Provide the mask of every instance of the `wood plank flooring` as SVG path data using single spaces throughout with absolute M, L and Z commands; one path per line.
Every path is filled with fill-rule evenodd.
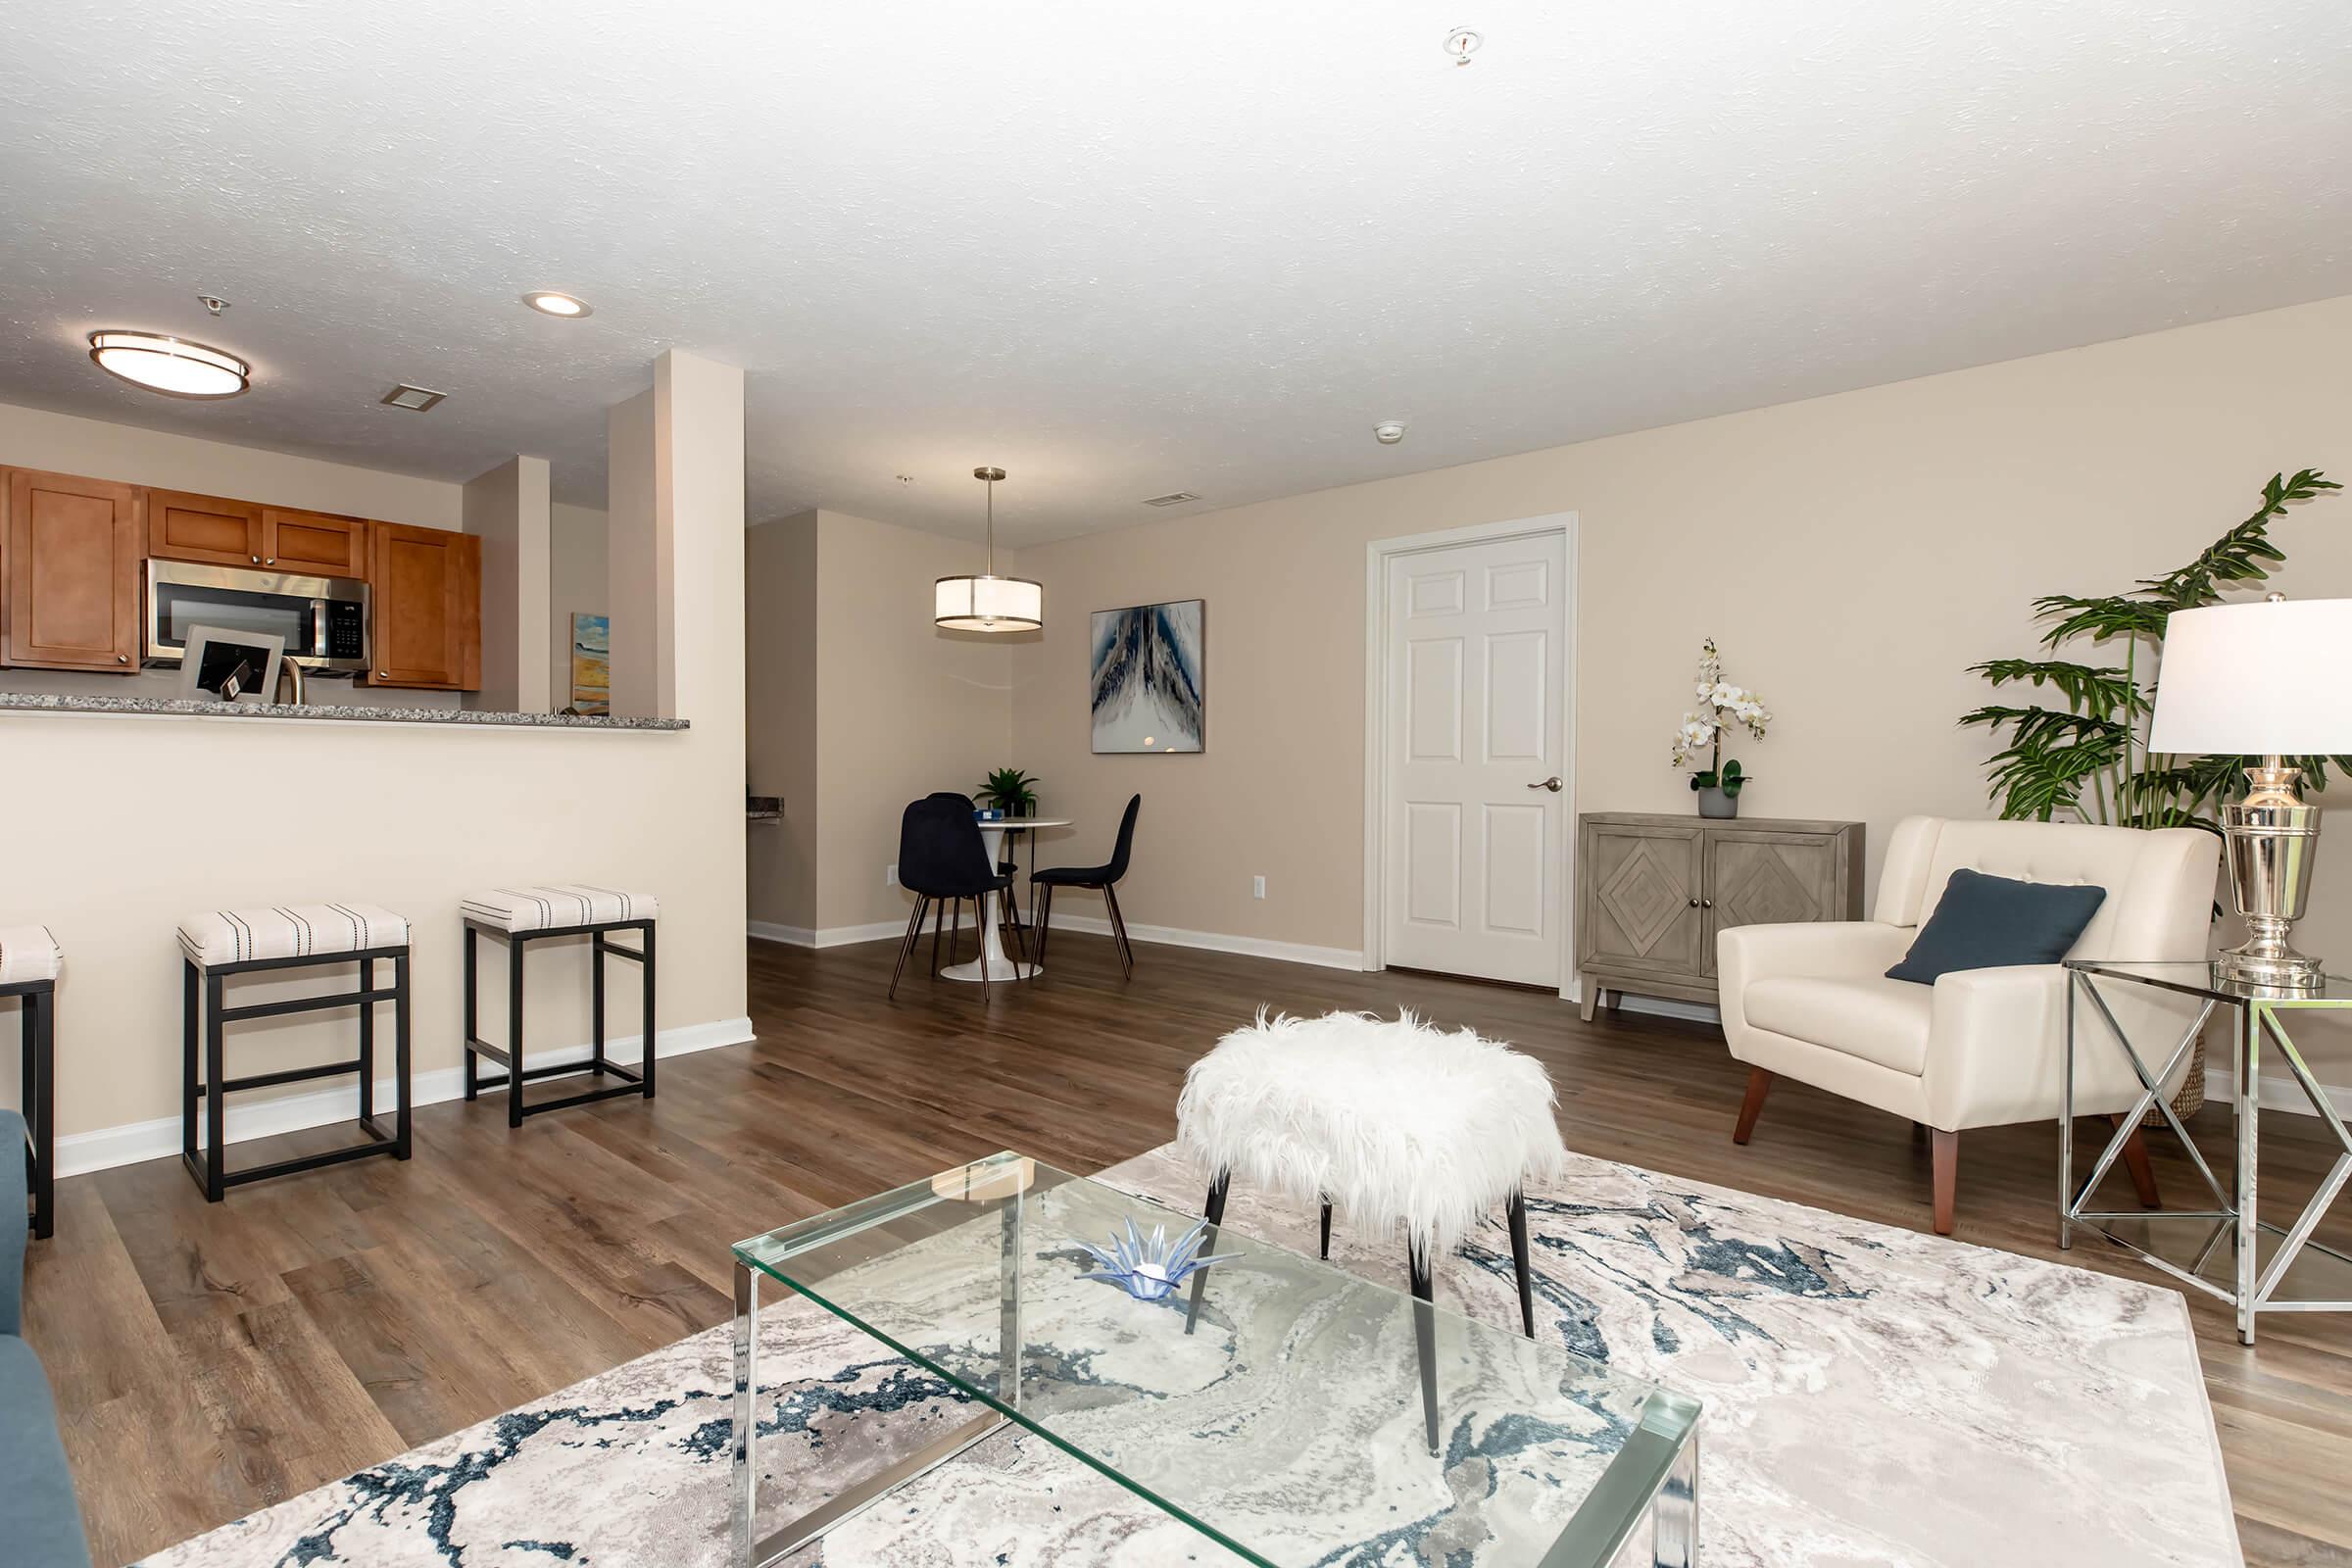
M 1091 1171 L 1167 1141 L 1183 1069 L 1261 1003 L 1296 1011 L 1409 1004 L 1446 1023 L 1470 1023 L 1540 1054 L 1556 1080 L 1567 1140 L 1581 1152 L 1923 1230 L 1929 1226 L 1929 1152 L 1903 1123 L 1790 1083 L 1777 1084 L 1748 1148 L 1729 1142 L 1746 1076 L 1712 1031 L 1626 1014 L 1586 1024 L 1555 998 L 1407 973 L 1365 975 L 1144 945 L 1134 980 L 1122 982 L 1107 939 L 1056 932 L 1052 973 L 1032 987 L 979 988 L 913 977 L 886 1004 L 891 942 L 815 953 L 752 943 L 755 1044 L 665 1062 L 658 1102 L 617 1101 L 539 1118 L 511 1133 L 494 1102 L 419 1110 L 413 1162 L 368 1161 L 238 1190 L 209 1206 L 172 1160 L 61 1182 L 58 1236 L 31 1250 L 27 1329 L 54 1381 L 97 1560 L 119 1564 L 612 1366 L 729 1315 L 727 1244 L 746 1235 L 1004 1147 Z M 2223 1310 L 2198 1298 L 2194 1317 L 2249 1562 L 2275 1566 L 2352 1561 L 2352 1318 L 2269 1319 L 2258 1350 L 2237 1347 Z M 2046 1126 L 1966 1134 L 1961 1143 L 1959 1237 L 2038 1256 L 2054 1256 L 2055 1145 Z M 2327 1169 L 2326 1145 L 2299 1117 L 2265 1121 L 2265 1216 L 2286 1218 Z M 2151 1278 L 2099 1243 L 2067 1254 L 2078 1264 Z M 2184 1193 L 2194 1175 L 2156 1139 L 2159 1177 Z M 2200 1117 L 2199 1141 L 2220 1148 L 2228 1123 L 2217 1107 Z M 2323 1236 L 2352 1246 L 2341 1220 Z M 322 1134 L 273 1141 L 290 1152 Z

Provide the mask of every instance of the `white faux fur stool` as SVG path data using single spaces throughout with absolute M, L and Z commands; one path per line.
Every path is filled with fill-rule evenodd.
M 1533 1312 L 1522 1183 L 1558 1175 L 1566 1154 L 1552 1115 L 1553 1088 L 1540 1063 L 1466 1028 L 1449 1034 L 1423 1023 L 1408 1012 L 1392 1021 L 1367 1013 L 1335 1012 L 1310 1020 L 1261 1012 L 1252 1025 L 1230 1033 L 1189 1070 L 1177 1110 L 1179 1146 L 1211 1174 L 1205 1216 L 1216 1225 L 1233 1178 L 1322 1208 L 1322 1250 L 1327 1258 L 1333 1206 L 1361 1223 L 1405 1230 L 1412 1292 L 1424 1301 L 1432 1298 L 1432 1254 L 1450 1251 L 1481 1217 L 1504 1206 L 1509 1221 L 1525 1332 L 1533 1336 Z

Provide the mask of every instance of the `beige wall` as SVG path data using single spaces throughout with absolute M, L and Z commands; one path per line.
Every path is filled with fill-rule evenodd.
M 551 508 L 549 596 L 552 705 L 560 710 L 571 701 L 571 617 L 574 612 L 605 613 L 608 607 L 607 514 L 601 510 L 556 503 Z
M 783 819 L 750 825 L 747 848 L 748 909 L 756 928 L 785 927 L 798 934 L 816 929 L 816 883 L 818 856 L 817 649 L 817 514 L 812 512 L 753 527 L 746 547 L 747 743 L 748 793 L 781 796 Z
M 461 698 L 463 707 L 487 711 L 551 711 L 549 670 L 540 653 L 548 643 L 549 586 L 551 582 L 550 466 L 546 459 L 517 456 L 475 477 L 463 487 L 462 508 L 466 531 L 481 537 L 481 685 Z
M 1738 749 L 1757 782 L 1743 795 L 1743 813 L 1864 819 L 1874 876 L 1890 826 L 1907 812 L 1984 815 L 1984 737 L 1953 722 L 1986 693 L 1968 663 L 2033 649 L 2029 600 L 2045 591 L 2113 591 L 2177 564 L 2253 509 L 2258 486 L 2276 470 L 2313 465 L 2352 479 L 2352 297 L 1978 369 L 1031 548 L 1020 567 L 1046 584 L 1048 630 L 1013 654 L 1013 761 L 1045 777 L 1047 808 L 1082 822 L 1070 858 L 1096 858 L 1129 791 L 1145 794 L 1133 877 L 1120 896 L 1130 921 L 1357 951 L 1362 947 L 1364 579 L 1368 540 L 1562 512 L 1579 515 L 1575 808 L 1690 811 L 1690 791 L 1666 760 L 1701 638 L 1718 639 L 1730 677 L 1761 692 L 1779 716 L 1768 739 Z M 1101 758 L 1089 756 L 1085 643 L 1090 610 L 1195 596 L 1207 600 L 1207 752 L 1197 757 Z M 2352 498 L 2305 507 L 2276 532 L 2293 564 L 2278 584 L 2295 596 L 2352 595 Z M 2309 946 L 2352 959 L 2352 851 L 2321 873 Z M 1267 900 L 1250 899 L 1251 875 L 1268 877 Z
M 771 934 L 804 941 L 819 931 L 837 940 L 860 928 L 904 924 L 909 897 L 883 877 L 897 859 L 901 813 L 908 801 L 936 790 L 974 791 L 987 770 L 1009 760 L 1011 649 L 1006 639 L 939 631 L 931 622 L 933 579 L 979 566 L 975 544 L 824 510 L 752 529 L 747 581 L 748 643 L 752 653 L 748 745 L 755 790 L 786 795 L 785 822 L 753 830 L 751 916 Z

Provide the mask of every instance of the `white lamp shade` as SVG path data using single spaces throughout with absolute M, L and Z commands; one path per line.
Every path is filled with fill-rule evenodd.
M 939 578 L 935 583 L 935 624 L 943 628 L 987 632 L 1014 632 L 1042 628 L 1042 585 L 1032 580 L 981 575 Z
M 2331 755 L 2352 753 L 2352 599 L 2244 603 L 2175 612 L 2168 619 L 2148 749 L 2154 752 L 2218 755 Z

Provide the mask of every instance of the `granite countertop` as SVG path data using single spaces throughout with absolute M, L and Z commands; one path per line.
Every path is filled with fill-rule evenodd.
M 553 728 L 600 730 L 681 731 L 689 728 L 689 720 L 608 716 L 578 716 L 548 712 L 511 712 L 441 709 L 412 709 L 321 704 L 291 705 L 225 703 L 169 698 L 60 695 L 0 692 L 0 711 L 40 711 L 233 719 L 399 723 L 444 726 Z

